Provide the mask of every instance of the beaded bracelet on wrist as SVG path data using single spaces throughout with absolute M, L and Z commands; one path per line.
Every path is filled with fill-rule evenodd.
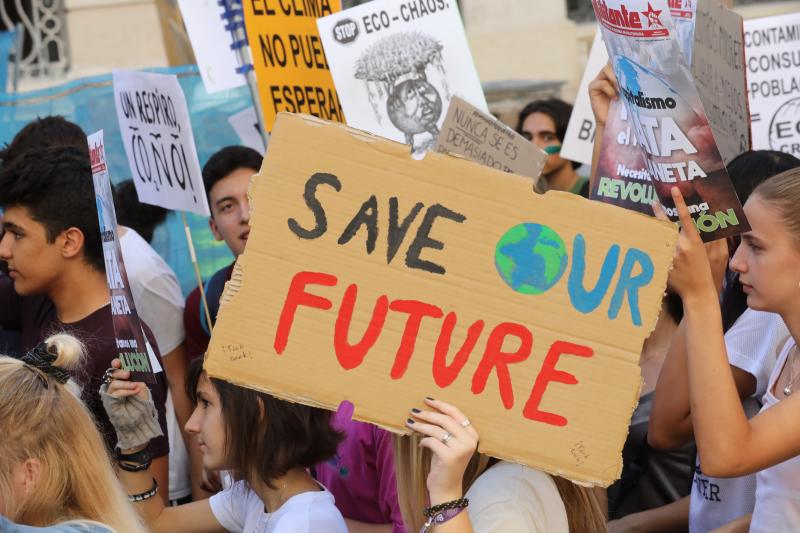
M 153 477 L 153 485 L 151 489 L 145 492 L 128 496 L 129 501 L 132 503 L 137 503 L 145 501 L 153 497 L 157 494 L 159 489 L 157 481 Z
M 150 468 L 152 462 L 148 461 L 144 463 L 139 463 L 127 461 L 119 461 L 117 464 L 120 469 L 124 471 L 133 473 L 137 472 L 144 471 Z
M 468 506 L 469 502 L 468 498 L 461 498 L 456 500 L 455 500 L 432 506 L 424 509 L 423 514 L 424 516 L 429 517 L 441 511 L 448 509 L 462 509 Z

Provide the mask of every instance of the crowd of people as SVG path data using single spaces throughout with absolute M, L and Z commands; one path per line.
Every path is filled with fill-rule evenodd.
M 791 413 L 800 408 L 800 353 L 800 160 L 781 152 L 749 151 L 731 161 L 727 168 L 752 229 L 739 237 L 703 244 L 679 191 L 672 190 L 682 226 L 658 325 L 642 347 L 640 363 L 644 383 L 624 447 L 622 478 L 606 490 L 585 487 L 535 469 L 486 456 L 477 451 L 480 430 L 459 407 L 430 397 L 408 406 L 407 437 L 352 419 L 352 405 L 344 404 L 335 412 L 290 402 L 211 377 L 203 370 L 203 359 L 232 264 L 211 275 L 204 284 L 207 313 L 198 287 L 184 299 L 174 273 L 148 242 L 168 214 L 163 209 L 139 204 L 131 181 L 115 186 L 121 247 L 135 305 L 145 325 L 145 335 L 163 369 L 151 385 L 135 381 L 115 357 L 115 338 L 85 132 L 77 125 L 55 116 L 37 119 L 18 132 L 0 154 L 0 265 L 0 414 L 0 530 L 20 532 L 215 532 L 456 532 L 735 531 L 782 532 L 800 529 L 800 433 L 795 440 Z M 261 167 L 262 155 L 248 147 L 222 147 L 203 166 L 203 180 L 210 208 L 209 229 L 237 257 L 244 252 L 250 229 L 249 182 Z M 549 153 L 543 175 L 548 188 L 588 196 L 593 177 L 559 154 L 572 106 L 555 99 L 530 103 L 520 113 L 516 131 Z M 589 87 L 599 138 L 618 88 L 612 70 L 606 66 Z M 656 204 L 655 216 L 666 217 Z

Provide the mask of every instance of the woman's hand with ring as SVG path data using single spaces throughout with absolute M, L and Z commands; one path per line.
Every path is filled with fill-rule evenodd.
M 461 498 L 463 490 L 462 486 L 464 472 L 477 448 L 479 436 L 476 430 L 465 416 L 455 407 L 444 402 L 427 398 L 424 403 L 432 410 L 411 409 L 411 417 L 407 421 L 407 426 L 423 436 L 419 445 L 432 451 L 431 467 L 427 480 L 431 506 Z

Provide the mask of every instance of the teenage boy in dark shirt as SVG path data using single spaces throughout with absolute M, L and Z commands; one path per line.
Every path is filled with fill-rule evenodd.
M 0 170 L 0 207 L 4 209 L 0 242 L 0 260 L 8 263 L 8 276 L 0 274 L 0 326 L 22 332 L 22 352 L 29 350 L 54 331 L 68 331 L 85 343 L 88 356 L 80 372 L 75 377 L 83 386 L 82 398 L 98 423 L 110 451 L 116 446 L 116 436 L 101 403 L 98 392 L 104 372 L 116 355 L 116 346 L 90 164 L 85 150 L 73 147 L 53 147 L 25 153 Z M 153 470 L 164 498 L 168 493 L 168 446 L 165 418 L 166 383 L 161 372 L 157 377 L 158 382 L 150 387 L 164 435 L 152 441 Z M 149 329 L 145 325 L 145 333 L 159 360 L 157 346 Z
M 203 179 L 211 214 L 208 224 L 217 241 L 224 241 L 236 258 L 244 251 L 249 232 L 250 209 L 247 193 L 250 180 L 260 169 L 262 156 L 254 149 L 238 146 L 229 146 L 213 154 L 203 168 Z M 230 279 L 233 269 L 232 264 L 215 273 L 204 285 L 212 322 L 209 327 L 202 304 L 199 289 L 193 290 L 187 298 L 184 310 L 184 325 L 186 333 L 186 351 L 190 359 L 205 354 L 210 338 L 210 332 L 216 319 L 220 298 L 226 281 Z

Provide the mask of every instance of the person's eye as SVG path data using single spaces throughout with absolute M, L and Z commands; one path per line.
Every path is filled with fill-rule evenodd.
M 226 203 L 220 206 L 220 212 L 224 213 L 232 209 L 233 205 L 234 204 L 228 203 Z

